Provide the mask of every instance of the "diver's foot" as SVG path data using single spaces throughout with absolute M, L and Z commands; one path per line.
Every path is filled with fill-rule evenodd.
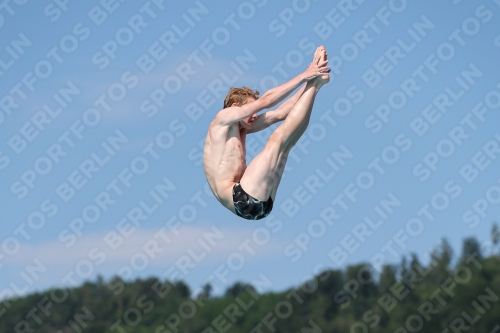
M 322 57 L 322 52 L 325 51 L 326 53 L 324 46 L 320 45 L 322 46 L 317 47 L 317 48 L 314 54 L 312 64 L 316 64 L 316 65 L 321 61 Z
M 327 60 L 327 53 L 325 49 L 324 50 L 324 46 L 323 48 L 320 52 L 320 62 L 326 62 Z M 328 69 L 328 73 L 319 77 L 324 83 L 322 84 L 325 84 L 329 82 L 330 81 L 330 77 L 329 74 L 327 74 L 331 71 L 329 70 Z

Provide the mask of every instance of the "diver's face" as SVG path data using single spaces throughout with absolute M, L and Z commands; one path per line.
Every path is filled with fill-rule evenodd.
M 247 130 L 252 128 L 254 122 L 257 117 L 257 113 L 255 113 L 250 116 L 240 121 L 239 123 L 243 128 L 247 129 Z M 256 100 L 255 99 L 249 96 L 244 104 L 247 104 L 252 102 Z

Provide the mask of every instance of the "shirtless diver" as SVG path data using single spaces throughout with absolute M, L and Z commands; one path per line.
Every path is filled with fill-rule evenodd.
M 315 97 L 320 88 L 330 80 L 327 54 L 324 47 L 320 46 L 315 51 L 313 61 L 306 70 L 289 81 L 268 91 L 259 98 L 259 92 L 246 87 L 240 88 L 231 88 L 224 102 L 224 107 L 215 117 L 209 127 L 205 143 L 203 160 L 205 174 L 212 191 L 221 204 L 235 214 L 248 220 L 258 220 L 270 215 L 289 152 L 307 129 Z M 251 162 L 247 167 L 246 162 L 246 135 L 264 129 L 280 121 L 284 121 L 271 135 L 264 148 Z M 304 86 L 275 110 L 256 115 L 261 111 L 275 106 L 301 85 Z

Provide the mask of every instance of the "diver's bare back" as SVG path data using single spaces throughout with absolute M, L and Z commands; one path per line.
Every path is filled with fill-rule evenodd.
M 246 169 L 246 155 L 245 144 L 246 130 L 240 128 L 238 123 L 227 124 L 221 123 L 216 116 L 209 127 L 204 149 L 204 167 L 207 180 L 215 196 L 223 205 L 234 213 L 234 207 L 232 197 L 232 187 L 240 180 Z

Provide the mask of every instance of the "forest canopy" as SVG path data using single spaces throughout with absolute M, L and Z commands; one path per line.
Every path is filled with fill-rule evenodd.
M 494 225 L 491 245 L 487 255 L 479 242 L 473 237 L 464 240 L 461 253 L 455 258 L 447 241 L 443 240 L 440 246 L 432 251 L 427 265 L 423 265 L 415 254 L 403 258 L 398 265 L 386 265 L 378 272 L 365 262 L 340 270 L 325 270 L 307 282 L 283 292 L 263 292 L 252 283 L 238 282 L 231 286 L 220 296 L 213 296 L 210 284 L 204 285 L 196 296 L 183 281 L 167 281 L 154 278 L 125 281 L 118 277 L 106 281 L 101 277 L 72 289 L 53 289 L 20 298 L 4 300 L 0 306 L 0 333 L 23 332 L 106 332 L 205 333 L 248 332 L 252 333 L 285 332 L 317 333 L 322 332 L 393 332 L 397 333 L 418 332 L 432 333 L 457 332 L 500 333 L 500 258 L 498 254 L 499 238 Z

